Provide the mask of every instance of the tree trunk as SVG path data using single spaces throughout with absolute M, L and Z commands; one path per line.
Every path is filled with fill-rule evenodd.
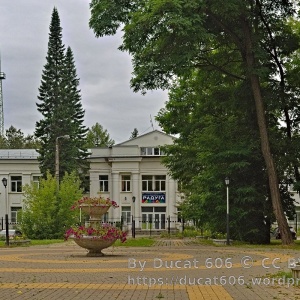
M 248 73 L 255 102 L 256 112 L 261 142 L 261 149 L 265 161 L 269 183 L 270 192 L 273 210 L 276 218 L 281 235 L 282 244 L 286 245 L 294 243 L 292 237 L 283 208 L 281 201 L 277 173 L 273 157 L 270 148 L 268 133 L 263 100 L 261 93 L 261 88 L 259 78 L 255 71 L 255 61 L 253 52 L 251 35 L 250 31 L 250 27 L 246 19 L 243 22 L 243 27 L 246 65 L 249 72 Z

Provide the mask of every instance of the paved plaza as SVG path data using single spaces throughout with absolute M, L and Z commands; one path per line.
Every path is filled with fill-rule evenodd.
M 249 299 L 300 299 L 300 289 L 295 284 L 295 280 L 286 276 L 289 267 L 300 257 L 300 253 L 294 250 L 286 249 L 254 248 L 222 246 L 218 247 L 195 244 L 190 240 L 158 240 L 154 246 L 141 248 L 131 247 L 111 247 L 102 251 L 107 255 L 103 257 L 86 257 L 86 250 L 69 241 L 64 243 L 45 246 L 13 247 L 0 249 L 0 299 L 71 299 L 142 300 L 147 299 L 160 300 L 236 299 L 240 300 Z

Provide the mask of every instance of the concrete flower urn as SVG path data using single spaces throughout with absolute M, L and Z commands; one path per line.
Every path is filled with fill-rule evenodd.
M 100 204 L 92 205 L 88 205 L 88 204 L 86 205 L 81 205 L 80 207 L 82 211 L 90 216 L 90 222 L 93 222 L 93 220 L 98 221 L 100 220 L 102 215 L 103 215 L 109 210 L 110 206 L 106 205 L 104 206 Z
M 71 209 L 81 209 L 84 213 L 89 215 L 89 221 L 90 225 L 88 226 L 80 225 L 82 226 L 72 227 L 66 231 L 65 236 L 66 240 L 67 238 L 73 239 L 75 243 L 79 246 L 88 250 L 87 256 L 91 257 L 100 256 L 104 256 L 102 250 L 111 246 L 118 239 L 120 239 L 122 243 L 126 241 L 127 232 L 125 232 L 120 229 L 115 227 L 110 224 L 104 223 L 101 222 L 101 216 L 107 212 L 111 206 L 118 207 L 118 205 L 113 201 L 99 197 L 95 198 L 90 198 L 86 197 L 79 200 L 73 205 Z
M 102 252 L 102 250 L 109 247 L 114 244 L 114 242 L 118 239 L 116 238 L 112 240 L 104 240 L 100 238 L 89 236 L 83 236 L 79 238 L 74 237 L 69 237 L 74 240 L 77 245 L 88 250 L 89 251 L 86 256 L 90 257 L 94 257 L 105 256 Z

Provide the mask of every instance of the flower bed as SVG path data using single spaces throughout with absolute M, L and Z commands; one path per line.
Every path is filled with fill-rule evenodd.
M 102 197 L 84 197 L 72 204 L 71 210 L 80 209 L 84 212 L 88 214 L 90 218 L 89 220 L 90 224 L 89 226 L 74 226 L 68 229 L 65 233 L 65 239 L 72 239 L 81 247 L 89 250 L 87 256 L 101 256 L 105 255 L 100 251 L 110 246 L 119 238 L 122 243 L 126 241 L 127 232 L 123 232 L 122 230 L 111 225 L 107 223 L 101 223 L 101 216 L 107 212 L 110 207 L 119 207 L 117 203 L 113 201 L 108 198 L 106 199 Z
M 92 206 L 112 207 L 116 208 L 120 206 L 114 201 L 108 198 L 104 198 L 100 196 L 98 197 L 84 197 L 75 202 L 70 209 L 73 210 L 78 209 L 87 206 L 94 207 Z
M 112 226 L 109 224 L 105 223 L 100 226 L 93 226 L 95 227 L 87 226 L 89 227 L 84 226 L 72 227 L 67 230 L 65 234 L 65 238 L 68 239 L 69 237 L 78 239 L 86 237 L 89 237 L 93 239 L 99 239 L 107 241 L 114 241 L 118 239 L 122 242 L 122 243 L 126 241 L 127 233 L 128 232 L 124 232 L 120 229 Z

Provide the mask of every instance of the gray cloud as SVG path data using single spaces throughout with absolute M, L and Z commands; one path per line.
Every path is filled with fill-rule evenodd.
M 117 50 L 121 42 L 121 31 L 114 37 L 96 38 L 88 25 L 90 14 L 88 1 L 58 0 L 37 1 L 33 0 L 20 1 L 16 0 L 0 0 L 0 44 L 2 71 L 6 73 L 6 80 L 2 81 L 4 104 L 4 117 L 5 129 L 12 125 L 21 130 L 26 134 L 33 134 L 36 121 L 40 120 L 41 116 L 36 109 L 37 98 L 43 67 L 46 61 L 49 28 L 53 6 L 57 7 L 60 17 L 64 44 L 71 47 L 74 53 L 75 61 L 80 84 L 83 106 L 85 110 L 85 125 L 89 127 L 98 122 L 107 130 L 116 142 L 127 140 L 135 127 L 142 133 L 151 129 L 150 116 L 151 115 L 156 129 L 159 129 L 153 118 L 163 106 L 167 98 L 166 92 L 158 91 L 148 92 L 146 96 L 133 93 L 129 86 L 132 69 L 130 56 Z

